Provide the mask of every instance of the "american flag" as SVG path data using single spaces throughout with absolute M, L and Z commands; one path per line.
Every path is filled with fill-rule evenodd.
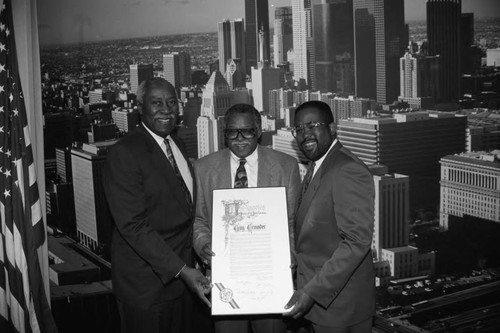
M 1 225 L 0 234 L 0 332 L 57 332 L 46 297 L 43 280 L 36 250 L 43 244 L 46 235 L 41 210 L 33 160 L 32 148 L 30 143 L 25 106 L 19 76 L 13 27 L 11 0 L 4 0 L 0 10 L 0 221 Z

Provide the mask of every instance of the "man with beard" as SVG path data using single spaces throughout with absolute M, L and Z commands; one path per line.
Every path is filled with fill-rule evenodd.
M 366 165 L 344 147 L 337 139 L 335 124 L 330 107 L 325 103 L 318 101 L 309 101 L 296 108 L 293 134 L 300 149 L 311 162 L 303 182 L 302 192 L 296 212 L 295 246 L 297 266 L 297 290 L 284 308 L 293 308 L 284 315 L 296 318 L 304 317 L 310 323 L 315 333 L 360 333 L 371 332 L 372 320 L 375 308 L 375 283 L 371 252 L 371 248 L 374 220 L 374 187 L 372 177 Z
M 178 101 L 174 87 L 163 78 L 152 78 L 141 83 L 137 92 L 137 100 L 142 123 L 139 127 L 115 144 L 108 154 L 105 170 L 104 185 L 106 196 L 115 224 L 112 237 L 111 254 L 113 291 L 116 296 L 121 320 L 121 332 L 177 332 L 188 333 L 193 331 L 193 319 L 196 314 L 193 293 L 210 306 L 205 294 L 210 291 L 210 282 L 195 268 L 192 254 L 193 198 L 195 191 L 192 169 L 180 142 L 172 133 L 177 123 L 179 110 Z

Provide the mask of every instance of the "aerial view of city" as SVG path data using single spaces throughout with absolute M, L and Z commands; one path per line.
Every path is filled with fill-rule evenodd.
M 38 0 L 45 178 L 47 214 L 51 309 L 59 332 L 120 332 L 120 321 L 112 289 L 110 247 L 113 222 L 104 194 L 102 174 L 108 150 L 141 122 L 135 94 L 141 81 L 154 77 L 166 78 L 176 89 L 180 107 L 180 121 L 175 131 L 183 141 L 191 162 L 225 148 L 222 124 L 226 110 L 236 103 L 251 103 L 261 114 L 263 132 L 260 144 L 296 158 L 302 178 L 308 165 L 292 134 L 296 107 L 306 101 L 320 100 L 332 108 L 339 141 L 367 165 L 373 177 L 375 189 L 375 224 L 371 249 L 376 278 L 377 306 L 372 332 L 499 332 L 500 328 L 500 1 L 492 0 L 298 0 L 178 1 L 174 0 L 78 1 Z

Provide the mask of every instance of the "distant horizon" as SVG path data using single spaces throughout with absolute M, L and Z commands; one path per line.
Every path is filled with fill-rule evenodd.
M 202 31 L 198 32 L 194 32 L 178 33 L 167 34 L 149 35 L 133 37 L 122 37 L 110 39 L 102 40 L 84 41 L 82 42 L 78 41 L 62 43 L 44 44 L 40 44 L 40 48 L 49 48 L 61 46 L 67 46 L 83 44 L 92 43 L 102 43 L 106 42 L 123 40 L 134 39 L 139 39 L 156 37 L 169 36 L 195 35 L 202 34 L 216 34 L 218 31 Z M 481 17 L 474 17 L 474 21 L 479 20 L 500 20 L 500 16 L 496 17 L 490 17 L 485 16 Z M 413 22 L 426 22 L 426 19 L 413 19 L 405 21 L 407 24 Z M 273 28 L 271 26 L 270 31 L 273 31 Z
M 218 0 L 90 0 L 83 1 L 76 0 L 37 0 L 39 42 L 41 46 L 65 45 L 104 41 L 161 36 L 200 33 L 211 33 L 217 30 L 217 23 L 223 20 L 244 17 L 244 0 L 237 0 L 229 2 Z M 500 18 L 500 0 L 462 0 L 462 13 L 473 13 L 476 18 Z M 425 20 L 426 8 L 425 0 L 404 0 L 405 6 L 405 21 L 409 22 Z M 291 6 L 291 0 L 269 0 L 269 14 L 271 21 L 274 16 L 274 7 Z

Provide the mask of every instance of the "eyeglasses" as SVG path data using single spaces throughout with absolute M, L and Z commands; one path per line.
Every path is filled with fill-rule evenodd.
M 237 139 L 238 135 L 241 134 L 243 138 L 248 139 L 254 138 L 256 134 L 256 129 L 254 128 L 249 128 L 245 129 L 226 129 L 224 133 L 226 138 L 232 140 Z
M 293 127 L 291 130 L 293 136 L 296 137 L 299 135 L 302 135 L 305 131 L 306 128 L 310 130 L 312 130 L 316 128 L 321 125 L 329 125 L 329 123 L 319 122 L 312 122 L 311 120 L 311 122 Z

